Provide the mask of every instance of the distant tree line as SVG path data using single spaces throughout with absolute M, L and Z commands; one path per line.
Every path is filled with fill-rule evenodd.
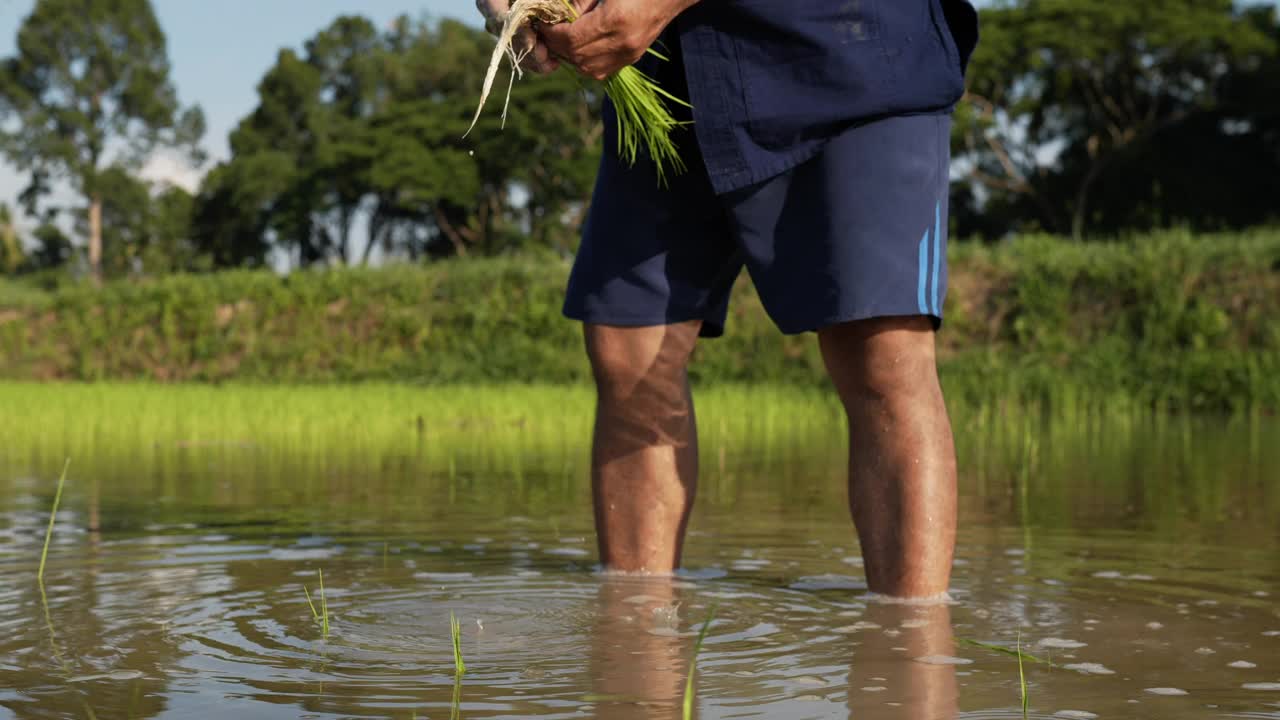
M 488 113 L 464 140 L 494 41 L 482 32 L 460 22 L 399 20 L 383 31 L 361 16 L 341 17 L 296 50 L 283 49 L 258 85 L 258 105 L 230 134 L 231 157 L 208 170 L 196 194 L 142 181 L 138 168 L 153 151 L 164 146 L 198 157 L 204 122 L 198 108 L 180 108 L 171 81 L 164 35 L 148 0 L 88 4 L 72 0 L 40 0 L 20 28 L 15 55 L 0 59 L 0 153 L 30 179 L 17 204 L 37 228 L 20 238 L 15 207 L 0 206 L 0 273 L 34 272 L 74 262 L 94 276 L 265 265 L 282 256 L 296 266 L 365 264 L 376 257 L 414 260 L 518 252 L 571 253 L 589 201 L 600 150 L 599 94 L 568 72 L 516 83 L 505 128 L 497 111 Z M 1175 226 L 1204 230 L 1236 229 L 1276 221 L 1280 186 L 1280 18 L 1271 6 L 1239 7 L 1229 0 L 1015 0 L 982 10 L 982 39 L 955 126 L 954 232 L 963 237 L 997 239 L 1011 233 L 1037 231 L 1088 238 Z M 66 208 L 50 202 L 59 187 L 70 187 L 81 201 Z

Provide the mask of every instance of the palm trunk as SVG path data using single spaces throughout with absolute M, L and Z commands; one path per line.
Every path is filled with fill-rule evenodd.
M 102 280 L 102 271 L 101 267 L 102 255 L 102 202 L 101 197 L 96 195 L 91 198 L 89 209 L 89 244 L 88 249 L 90 272 L 91 278 L 95 284 L 100 284 Z

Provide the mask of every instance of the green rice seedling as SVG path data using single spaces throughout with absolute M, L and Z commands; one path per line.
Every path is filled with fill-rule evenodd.
M 461 637 L 460 624 L 452 610 L 450 614 L 451 636 L 452 646 L 455 665 L 455 675 L 459 677 L 466 673 L 466 667 L 462 657 L 461 646 Z
M 1011 649 L 999 645 L 963 638 L 959 638 L 955 641 L 960 644 L 983 649 L 1017 658 L 1021 658 L 1027 661 L 1052 667 L 1053 664 L 1051 660 L 1027 653 L 1021 651 L 1020 647 L 1016 649 Z
M 43 587 L 43 575 L 46 564 L 47 554 L 51 539 L 57 513 L 66 477 L 67 470 L 71 459 L 67 458 L 57 484 L 54 502 L 52 507 L 42 550 L 37 576 L 38 583 Z
M 681 174 L 686 168 L 670 135 L 683 123 L 675 118 L 665 103 L 669 101 L 688 108 L 692 106 L 665 90 L 653 79 L 634 67 L 629 65 L 604 81 L 604 90 L 614 105 L 617 112 L 619 155 L 633 166 L 643 145 L 654 163 L 660 183 L 665 185 L 668 169 Z M 512 75 L 503 112 L 504 125 L 514 80 L 521 75 L 519 64 L 528 53 L 514 48 L 514 39 L 521 30 L 533 23 L 555 24 L 577 21 L 579 14 L 569 0 L 515 0 L 505 19 L 485 79 L 478 108 L 467 134 L 475 127 L 490 93 L 503 57 L 508 57 L 512 66 Z M 667 59 L 655 50 L 648 50 L 649 54 L 663 60 Z
M 697 657 L 716 613 L 716 607 L 714 604 L 703 624 L 694 646 L 687 677 L 683 700 L 683 720 L 692 720 L 694 699 L 694 679 L 696 668 Z
M 461 716 L 461 675 L 456 675 L 451 702 L 451 707 L 450 720 L 458 720 Z
M 323 638 L 328 639 L 330 627 L 329 618 L 329 614 L 327 608 L 327 601 L 324 586 L 322 568 L 319 572 L 320 595 L 321 603 L 321 616 L 323 632 Z
M 1023 654 L 1021 650 L 1021 633 L 1019 631 L 1016 649 L 1017 653 L 1021 695 L 1021 704 L 1023 717 L 1027 719 L 1028 713 L 1029 700 L 1028 689 L 1024 669 L 1023 658 Z
M 308 590 L 305 584 L 303 585 L 304 593 L 315 620 L 320 622 L 322 626 L 322 635 L 324 639 L 328 639 L 330 626 L 329 621 L 329 615 L 327 609 L 327 602 L 324 591 L 323 572 L 321 568 L 319 575 L 320 600 L 321 604 L 319 611 L 312 600 Z

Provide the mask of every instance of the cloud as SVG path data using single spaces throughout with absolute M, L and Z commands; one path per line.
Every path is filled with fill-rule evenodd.
M 153 154 L 143 166 L 139 174 L 142 179 L 156 184 L 176 186 L 193 193 L 198 189 L 206 171 L 194 166 L 181 154 L 171 150 L 159 150 Z

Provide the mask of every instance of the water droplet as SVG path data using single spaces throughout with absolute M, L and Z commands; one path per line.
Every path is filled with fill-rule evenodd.
M 1239 669 L 1251 669 L 1257 667 L 1256 663 L 1240 660 L 1239 661 L 1235 661 L 1228 664 L 1228 667 Z
M 1280 691 L 1280 683 L 1262 682 L 1264 683 L 1247 683 L 1241 686 L 1242 688 L 1247 690 L 1268 691 Z
M 1179 696 L 1188 695 L 1187 691 L 1178 688 L 1162 687 L 1158 687 L 1156 688 L 1149 688 L 1145 689 L 1145 692 L 1150 694 L 1166 696 Z
M 1062 710 L 1054 713 L 1053 717 L 1068 718 L 1082 720 L 1090 720 L 1099 716 L 1097 715 L 1086 711 L 1074 710 Z
M 1164 626 L 1161 622 L 1153 621 L 1146 624 L 1146 627 L 1151 630 L 1161 630 Z

